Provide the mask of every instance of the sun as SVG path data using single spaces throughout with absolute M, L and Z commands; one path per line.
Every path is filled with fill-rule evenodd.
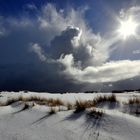
M 138 24 L 131 18 L 128 19 L 124 21 L 122 19 L 120 22 L 120 26 L 118 30 L 119 35 L 124 39 L 124 40 L 130 36 L 135 36 L 136 35 L 136 31 Z

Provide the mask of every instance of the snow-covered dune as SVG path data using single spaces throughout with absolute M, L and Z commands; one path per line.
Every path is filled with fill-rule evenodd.
M 54 114 L 49 114 L 49 107 L 44 105 L 40 105 L 36 104 L 32 107 L 26 108 L 24 102 L 16 102 L 12 104 L 7 106 L 0 106 L 0 140 L 140 140 L 140 118 L 137 116 L 131 115 L 127 113 L 123 113 L 121 109 L 116 108 L 112 109 L 105 108 L 103 109 L 104 113 L 102 117 L 98 119 L 88 115 L 89 109 L 82 112 L 76 113 L 72 110 L 63 110 L 58 112 Z M 78 99 L 79 100 L 89 100 L 95 98 L 98 94 L 86 94 L 82 93 L 76 94 L 77 93 L 65 94 L 60 94 L 38 93 L 29 92 L 27 93 L 21 92 L 17 93 L 11 92 L 2 92 L 1 94 L 0 101 L 4 101 L 10 98 L 16 97 L 21 95 L 28 96 L 34 95 L 49 98 L 59 98 L 64 101 L 73 102 Z M 137 96 L 140 96 L 138 93 L 125 93 L 123 94 L 116 94 L 117 98 L 122 102 L 126 101 L 129 98 Z

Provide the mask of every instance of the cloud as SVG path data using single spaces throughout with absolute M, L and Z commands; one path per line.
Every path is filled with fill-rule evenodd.
M 132 78 L 140 75 L 140 60 L 131 61 L 129 60 L 123 60 L 119 61 L 111 62 L 106 63 L 100 66 L 95 67 L 89 66 L 84 69 L 80 69 L 79 67 L 75 67 L 74 64 L 74 59 L 72 55 L 73 54 L 69 54 L 62 58 L 62 56 L 59 60 L 65 67 L 66 69 L 63 71 L 65 75 L 69 75 L 70 78 L 76 79 L 80 82 L 98 83 L 110 82 L 114 82 L 118 81 Z
M 140 67 L 139 69 L 140 61 L 138 60 L 126 60 L 112 61 L 111 58 L 112 53 L 116 47 L 116 43 L 118 43 L 118 38 L 111 35 L 109 37 L 108 35 L 102 36 L 98 33 L 94 33 L 92 29 L 88 25 L 87 21 L 85 19 L 84 15 L 87 9 L 75 9 L 71 8 L 65 9 L 57 9 L 53 4 L 48 4 L 38 9 L 32 5 L 28 5 L 28 8 L 35 9 L 37 14 L 34 18 L 30 18 L 23 15 L 19 18 L 9 17 L 1 19 L 3 24 L 0 24 L 1 29 L 3 28 L 7 34 L 5 37 L 1 35 L 0 42 L 0 57 L 1 55 L 0 64 L 0 75 L 1 79 L 0 84 L 0 89 L 18 89 L 39 90 L 46 90 L 55 92 L 58 91 L 79 91 L 84 89 L 93 88 L 99 88 L 102 83 L 110 83 L 114 82 L 116 83 L 120 81 L 139 76 L 140 72 Z M 115 88 L 112 85 L 111 88 Z
M 33 4 L 27 4 L 26 7 L 27 9 L 32 10 L 37 10 L 37 9 L 36 5 L 32 3 Z
M 35 53 L 36 53 L 40 60 L 42 61 L 46 61 L 46 56 L 44 54 L 42 49 L 39 45 L 39 44 L 36 43 L 31 45 L 31 49 L 30 50 Z
M 110 51 L 112 50 L 108 48 L 113 44 L 114 40 L 112 43 L 103 39 L 98 35 L 93 34 L 95 33 L 89 32 L 88 39 L 86 35 L 86 38 L 85 35 L 82 29 L 74 26 L 70 26 L 63 30 L 60 35 L 57 36 L 51 41 L 50 46 L 50 56 L 54 59 L 59 59 L 62 54 L 65 55 L 73 53 L 75 63 L 77 63 L 81 64 L 81 67 L 84 68 L 88 66 L 97 66 L 102 64 L 106 61 L 108 60 Z M 88 33 L 88 28 L 87 31 Z M 92 39 L 91 37 L 92 35 Z
M 0 37 L 5 35 L 5 33 L 3 29 L 0 31 Z
M 133 6 L 131 7 L 130 7 L 126 9 L 121 9 L 120 14 L 120 18 L 125 19 L 129 19 L 130 17 L 135 21 L 139 23 L 140 11 L 140 6 Z
M 140 50 L 135 50 L 134 49 L 133 54 L 140 54 Z

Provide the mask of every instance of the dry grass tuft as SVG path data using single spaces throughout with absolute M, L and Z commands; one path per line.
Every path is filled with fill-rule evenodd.
M 111 95 L 107 97 L 107 100 L 111 102 L 118 102 L 118 101 L 115 94 L 111 94 Z
M 51 107 L 49 111 L 49 115 L 57 114 L 56 113 L 56 112 L 55 108 Z
M 99 110 L 99 109 L 94 108 L 87 114 L 91 117 L 94 117 L 96 119 L 101 119 L 99 118 L 103 117 L 104 113 L 103 110 Z
M 75 113 L 82 112 L 83 111 L 87 108 L 91 106 L 90 103 L 90 101 L 79 101 L 77 100 L 74 106 L 75 108 L 74 114 Z
M 130 99 L 129 99 L 127 103 L 124 104 L 127 105 L 127 109 L 128 107 L 127 112 L 129 112 L 131 114 L 138 116 L 140 115 L 140 98 L 138 97 L 134 97 Z
M 96 107 L 96 105 L 104 102 L 108 102 L 113 103 L 118 102 L 118 101 L 115 94 L 111 94 L 113 95 L 105 96 L 106 95 L 102 96 L 97 96 L 94 100 L 93 98 L 93 103 Z
M 61 106 L 65 104 L 59 99 L 51 99 L 53 98 L 47 100 L 47 105 L 50 106 Z
M 72 110 L 74 107 L 74 105 L 68 102 L 66 105 L 67 109 L 68 110 Z
M 18 97 L 19 102 L 20 101 L 27 102 L 35 101 L 34 102 L 38 101 L 42 101 L 46 100 L 46 98 L 42 98 L 38 96 L 22 96 L 22 95 Z
M 7 106 L 12 104 L 18 101 L 18 99 L 16 98 L 10 98 L 12 99 L 8 99 L 4 102 L 0 102 L 0 106 Z
M 42 105 L 55 106 L 63 106 L 64 105 L 63 101 L 62 101 L 59 99 L 53 99 L 52 98 L 48 99 L 40 100 L 36 101 L 37 104 Z
M 129 105 L 136 104 L 140 104 L 140 98 L 136 97 L 129 99 L 128 102 Z

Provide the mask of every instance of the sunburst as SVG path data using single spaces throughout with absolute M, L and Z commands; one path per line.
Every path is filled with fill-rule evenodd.
M 124 40 L 130 36 L 135 36 L 136 35 L 136 31 L 138 24 L 131 18 L 130 18 L 126 20 L 120 20 L 120 26 L 118 30 L 119 35 L 124 39 Z

